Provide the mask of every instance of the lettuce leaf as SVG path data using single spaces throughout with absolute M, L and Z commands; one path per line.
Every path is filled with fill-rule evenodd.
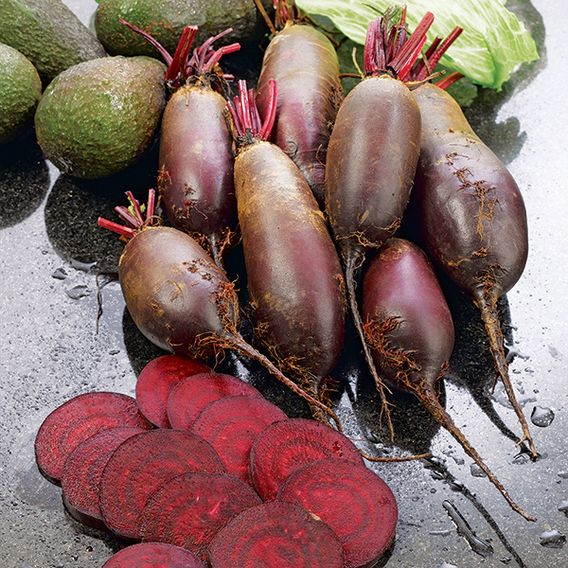
M 459 72 L 477 84 L 499 90 L 518 65 L 538 59 L 536 44 L 530 34 L 516 16 L 505 7 L 506 0 L 407 0 L 408 12 L 407 18 L 410 30 L 414 29 L 426 11 L 432 11 L 436 17 L 428 35 L 430 42 L 437 36 L 446 37 L 457 24 L 465 30 L 440 62 L 447 69 Z M 327 16 L 339 30 L 356 43 L 364 44 L 367 24 L 392 4 L 394 0 L 296 0 L 297 6 L 309 14 Z

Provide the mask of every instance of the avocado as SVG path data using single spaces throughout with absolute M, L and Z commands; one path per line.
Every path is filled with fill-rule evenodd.
M 173 55 L 185 25 L 197 25 L 201 29 L 194 44 L 196 46 L 209 37 L 231 27 L 234 31 L 219 43 L 239 41 L 243 44 L 257 39 L 267 31 L 258 13 L 253 0 L 100 0 L 96 13 L 95 24 L 97 35 L 109 53 L 116 55 L 154 55 L 155 51 L 144 39 L 119 22 L 120 17 L 148 32 Z M 271 5 L 271 0 L 264 0 L 267 6 Z
M 35 117 L 36 136 L 45 156 L 63 172 L 76 177 L 92 179 L 112 175 L 132 164 L 148 147 L 157 129 L 165 104 L 164 65 L 155 59 L 144 57 L 127 58 L 119 56 L 101 58 L 78 64 L 60 74 L 47 88 L 38 106 Z
M 15 49 L 0 42 L 0 143 L 4 143 L 17 135 L 33 117 L 37 105 L 41 97 L 42 87 L 41 81 L 36 69 L 26 57 Z
M 81 62 L 105 56 L 105 52 L 103 47 L 93 34 L 88 30 L 61 0 L 0 0 L 0 41 L 15 48 L 29 58 L 38 71 L 45 85 L 63 70 Z

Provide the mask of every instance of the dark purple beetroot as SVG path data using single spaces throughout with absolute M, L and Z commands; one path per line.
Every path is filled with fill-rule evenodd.
M 136 400 L 141 413 L 151 422 L 158 427 L 165 428 L 171 427 L 167 414 L 167 404 L 168 398 L 173 388 L 189 376 L 210 371 L 208 366 L 198 361 L 174 355 L 165 355 L 149 362 L 144 368 L 137 379 L 136 388 Z
M 235 182 L 239 220 L 242 237 L 248 284 L 256 327 L 256 335 L 268 353 L 277 361 L 279 368 L 293 377 L 312 395 L 317 396 L 319 381 L 332 371 L 341 353 L 344 341 L 346 301 L 341 265 L 323 216 L 305 180 L 296 165 L 279 147 L 266 141 L 270 131 L 276 98 L 276 87 L 273 81 L 265 124 L 261 125 L 252 91 L 247 93 L 246 82 L 240 81 L 238 102 L 229 106 L 233 117 L 236 141 L 239 148 L 235 163 Z
M 190 552 L 179 547 L 167 544 L 154 542 L 150 543 L 137 544 L 123 549 L 117 553 L 104 564 L 103 568 L 205 568 L 205 565 L 200 561 Z
M 127 395 L 110 392 L 95 392 L 80 395 L 69 400 L 49 414 L 40 427 L 35 442 L 35 454 L 38 467 L 41 473 L 52 482 L 58 484 L 61 479 L 66 458 L 74 451 L 77 446 L 100 431 L 105 429 L 118 427 L 128 427 L 150 429 L 150 425 L 139 412 L 135 400 Z
M 208 404 L 222 398 L 241 395 L 262 398 L 262 394 L 254 387 L 236 377 L 229 375 L 210 372 L 195 375 L 177 384 L 172 391 L 168 401 L 167 409 L 169 421 L 173 428 L 181 430 L 191 430 L 193 424 L 200 414 Z
M 100 487 L 100 505 L 105 524 L 118 535 L 133 539 L 140 539 L 139 517 L 149 497 L 162 485 L 176 476 L 189 472 L 224 473 L 224 467 L 215 450 L 203 439 L 189 432 L 162 429 L 133 436 L 124 442 L 112 455 L 103 472 Z
M 363 465 L 361 453 L 348 438 L 324 424 L 311 420 L 296 418 L 275 423 L 268 427 L 257 436 L 250 454 L 250 471 L 253 484 L 261 497 L 265 500 L 274 499 L 283 484 L 293 472 L 304 465 L 330 457 L 346 459 L 357 464 Z
M 277 113 L 272 139 L 296 164 L 307 181 L 321 208 L 325 206 L 325 169 L 327 148 L 333 125 L 343 94 L 339 79 L 339 64 L 335 48 L 327 37 L 299 16 L 293 6 L 288 7 L 281 0 L 277 14 L 277 27 L 281 30 L 275 33 L 265 53 L 261 72 L 258 82 L 258 105 L 262 115 L 266 115 L 269 98 L 269 82 L 274 79 L 278 87 Z
M 340 429 L 339 419 L 329 408 L 285 376 L 270 360 L 247 343 L 238 332 L 239 305 L 233 284 L 200 245 L 188 235 L 172 228 L 155 226 L 155 191 L 150 189 L 148 203 L 144 215 L 140 204 L 131 193 L 127 193 L 132 210 L 122 207 L 117 209 L 130 226 L 118 224 L 99 217 L 100 226 L 118 233 L 128 241 L 119 263 L 119 278 L 128 310 L 140 331 L 152 342 L 165 350 L 197 359 L 203 359 L 211 355 L 221 356 L 226 349 L 233 349 L 261 364 L 281 382 L 311 405 L 332 418 Z
M 104 468 L 113 453 L 126 439 L 145 431 L 139 428 L 112 428 L 104 430 L 82 442 L 66 459 L 61 480 L 64 503 L 71 516 L 81 523 L 98 528 L 105 528 L 100 509 L 100 481 Z
M 397 13 L 392 10 L 369 25 L 365 49 L 365 70 L 367 77 L 349 93 L 340 107 L 328 147 L 326 175 L 326 209 L 343 262 L 349 303 L 356 328 L 360 338 L 367 364 L 372 374 L 382 402 L 381 415 L 385 415 L 391 436 L 394 436 L 383 383 L 376 370 L 364 337 L 356 294 L 355 276 L 362 265 L 369 250 L 379 248 L 399 227 L 408 202 L 419 156 L 420 132 L 421 123 L 419 107 L 404 82 L 426 39 L 426 33 L 434 18 L 429 11 L 410 37 L 405 26 L 406 8 Z
M 260 504 L 261 500 L 251 487 L 236 477 L 226 474 L 189 473 L 177 477 L 163 485 L 149 499 L 140 517 L 140 530 L 143 541 L 154 542 L 164 542 L 182 547 L 190 551 L 203 560 L 207 560 L 207 547 L 215 535 L 231 520 L 245 510 Z
M 530 520 L 529 516 L 511 499 L 504 488 L 454 422 L 438 399 L 436 384 L 444 375 L 454 344 L 454 329 L 450 312 L 435 275 L 425 255 L 416 245 L 401 239 L 390 239 L 369 264 L 363 283 L 363 313 L 366 340 L 372 349 L 374 359 L 382 377 L 392 385 L 413 393 L 429 411 L 435 419 L 451 433 L 499 490 L 513 509 Z
M 349 461 L 329 458 L 305 466 L 292 474 L 278 495 L 278 499 L 299 505 L 320 519 L 334 531 L 343 546 L 344 568 L 361 568 L 374 565 L 384 554 L 394 541 L 398 514 L 397 504 L 394 495 L 386 483 L 378 476 L 366 468 L 356 465 Z
M 232 233 L 237 223 L 235 195 L 233 181 L 233 170 L 234 158 L 231 138 L 224 114 L 226 103 L 223 94 L 227 91 L 226 77 L 217 65 L 222 56 L 240 50 L 238 42 L 214 50 L 213 43 L 233 30 L 229 29 L 205 41 L 199 48 L 191 49 L 198 30 L 194 25 L 185 28 L 173 57 L 155 40 L 145 32 L 127 23 L 123 22 L 153 44 L 169 66 L 166 75 L 167 84 L 174 90 L 164 112 L 161 128 L 158 185 L 166 213 L 173 226 L 190 234 L 209 250 L 217 264 L 221 267 L 223 249 L 230 243 Z
M 242 513 L 221 530 L 213 540 L 210 547 L 210 563 L 213 568 L 344 568 L 341 544 L 335 534 L 328 526 L 300 507 L 289 503 L 274 501 L 257 506 Z
M 525 417 L 516 397 L 508 372 L 504 349 L 504 342 L 496 301 L 511 289 L 522 274 L 528 254 L 528 237 L 526 213 L 520 190 L 507 168 L 473 131 L 457 102 L 446 92 L 433 84 L 424 84 L 413 93 L 422 114 L 423 130 L 421 141 L 421 155 L 417 173 L 413 202 L 419 220 L 421 236 L 430 255 L 460 289 L 470 296 L 480 311 L 484 323 L 498 376 L 502 381 L 522 428 L 522 436 L 518 443 L 527 442 L 533 459 L 537 459 L 538 454 Z
M 209 442 L 218 453 L 228 472 L 238 477 L 247 483 L 251 483 L 249 468 L 249 458 L 251 449 L 257 435 L 272 423 L 287 419 L 286 414 L 273 404 L 261 398 L 254 398 L 246 396 L 238 396 L 224 398 L 211 403 L 202 412 L 194 423 L 192 431 Z

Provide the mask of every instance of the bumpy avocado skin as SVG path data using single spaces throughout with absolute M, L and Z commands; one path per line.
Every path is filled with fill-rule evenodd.
M 0 42 L 0 144 L 9 141 L 19 133 L 33 117 L 37 105 L 41 97 L 42 87 L 41 80 L 34 66 L 25 56 L 15 49 Z
M 105 56 L 105 52 L 102 45 L 61 0 L 0 0 L 0 41 L 13 47 L 29 58 L 38 71 L 45 85 L 62 71 L 81 62 Z
M 148 147 L 158 126 L 165 104 L 164 65 L 155 59 L 144 57 L 127 58 L 119 56 L 97 59 L 79 64 L 61 73 L 47 88 L 38 106 L 35 117 L 36 136 L 45 156 L 63 172 L 76 177 L 91 179 L 112 175 L 131 165 Z
M 195 46 L 209 37 L 231 27 L 233 31 L 224 43 L 238 41 L 244 44 L 258 38 L 264 29 L 259 17 L 253 0 L 100 0 L 96 14 L 95 25 L 98 37 L 109 53 L 124 55 L 155 55 L 155 50 L 139 36 L 120 23 L 118 18 L 122 18 L 148 32 L 173 54 L 184 26 L 189 25 L 198 25 L 200 30 Z

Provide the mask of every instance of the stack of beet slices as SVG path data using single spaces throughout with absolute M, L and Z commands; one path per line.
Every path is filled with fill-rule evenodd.
M 120 551 L 105 564 L 106 568 L 248 567 L 287 568 L 361 568 L 377 561 L 393 543 L 397 520 L 397 506 L 390 488 L 364 465 L 360 453 L 349 439 L 324 424 L 304 419 L 288 419 L 280 409 L 263 398 L 256 389 L 233 376 L 216 373 L 201 363 L 168 354 L 149 363 L 139 376 L 135 399 L 122 394 L 101 392 L 78 395 L 51 413 L 40 427 L 35 445 L 38 468 L 49 480 L 62 486 L 64 504 L 70 515 L 82 523 L 112 532 L 131 541 L 143 541 Z

